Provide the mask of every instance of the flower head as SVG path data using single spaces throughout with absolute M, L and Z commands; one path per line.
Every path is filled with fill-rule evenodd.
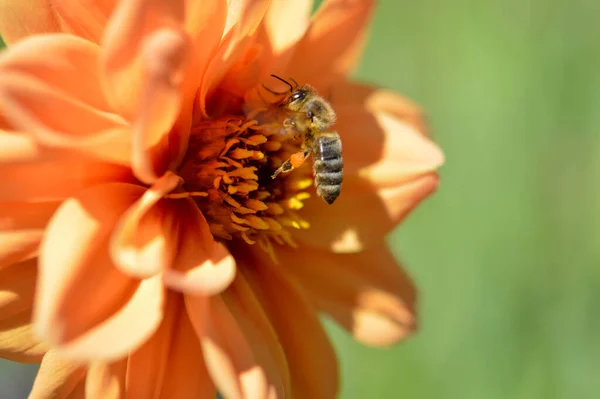
M 83 392 L 90 397 L 107 397 L 121 391 L 133 396 L 214 397 L 215 388 L 227 398 L 256 397 L 335 397 L 338 374 L 334 352 L 316 315 L 323 311 L 366 344 L 389 346 L 414 330 L 414 289 L 385 245 L 383 236 L 438 185 L 436 169 L 444 161 L 441 152 L 425 135 L 419 108 L 395 93 L 349 82 L 348 75 L 360 57 L 372 0 L 329 0 L 311 17 L 311 2 L 140 0 L 104 1 L 64 0 L 45 8 L 40 1 L 4 2 L 0 28 L 10 47 L 0 56 L 0 274 L 1 355 L 19 361 L 43 361 L 32 394 Z M 345 177 L 341 196 L 329 207 L 313 193 L 310 164 L 272 179 L 273 171 L 300 148 L 301 140 L 281 133 L 282 120 L 269 111 L 278 100 L 261 89 L 272 73 L 292 77 L 330 95 L 344 149 Z M 40 12 L 27 17 L 25 2 Z

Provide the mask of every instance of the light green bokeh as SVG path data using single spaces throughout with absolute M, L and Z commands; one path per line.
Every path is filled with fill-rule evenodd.
M 441 184 L 435 196 L 423 203 L 389 239 L 395 253 L 404 260 L 420 291 L 420 331 L 415 338 L 389 351 L 361 347 L 333 326 L 331 330 L 341 357 L 344 398 L 426 398 L 439 399 L 562 398 L 567 399 L 600 397 L 600 324 L 597 308 L 600 297 L 600 252 L 597 244 L 600 237 L 600 49 L 599 2 L 590 1 L 414 1 L 382 0 L 365 57 L 357 77 L 397 89 L 418 101 L 426 109 L 434 136 L 446 153 L 447 161 L 441 172 Z
M 596 308 L 600 298 L 600 206 L 600 26 L 597 22 L 600 3 L 589 0 L 470 1 L 412 0 L 381 0 L 365 57 L 356 77 L 396 89 L 417 100 L 426 109 L 434 136 L 448 156 L 438 193 L 421 205 L 389 239 L 394 251 L 405 263 L 420 290 L 420 331 L 414 338 L 391 350 L 370 349 L 353 341 L 343 331 L 327 323 L 340 357 L 343 384 L 342 399 L 375 398 L 448 399 L 572 399 L 600 397 L 600 322 Z

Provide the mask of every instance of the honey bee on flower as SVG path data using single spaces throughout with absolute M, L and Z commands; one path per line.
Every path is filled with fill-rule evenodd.
M 263 85 L 266 90 L 275 95 L 284 97 L 272 105 L 271 109 L 260 110 L 254 114 L 260 119 L 260 113 L 279 115 L 275 119 L 281 120 L 284 133 L 302 136 L 303 141 L 300 151 L 294 153 L 274 171 L 272 178 L 276 178 L 281 173 L 287 173 L 301 166 L 312 153 L 314 157 L 313 166 L 313 172 L 317 195 L 329 204 L 333 203 L 340 194 L 343 177 L 343 163 L 341 138 L 337 132 L 327 130 L 335 123 L 336 115 L 332 105 L 318 94 L 314 88 L 307 84 L 301 86 L 292 78 L 293 85 L 275 74 L 270 76 L 281 81 L 289 87 L 289 91 L 277 92 Z

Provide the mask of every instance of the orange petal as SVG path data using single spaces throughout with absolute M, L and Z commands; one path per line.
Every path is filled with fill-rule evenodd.
M 132 185 L 115 183 L 92 187 L 65 201 L 57 211 L 47 229 L 40 251 L 38 290 L 35 309 L 35 322 L 42 337 L 61 350 L 63 355 L 76 359 L 90 359 L 111 360 L 122 356 L 143 343 L 155 330 L 161 319 L 163 290 L 159 276 L 139 282 L 119 272 L 110 259 L 108 249 L 109 238 L 119 217 L 143 192 L 143 188 Z M 85 303 L 85 308 L 79 305 Z
M 4 43 L 11 44 L 27 36 L 43 33 L 62 32 L 63 28 L 60 20 L 49 5 L 47 0 L 32 0 L 24 1 L 0 0 L 0 30 Z
M 38 142 L 54 148 L 77 149 L 105 160 L 128 165 L 130 157 L 130 134 L 122 118 L 110 113 L 99 84 L 98 61 L 98 46 L 79 38 L 63 34 L 54 34 L 29 38 L 11 47 L 11 51 L 4 52 L 0 60 L 0 105 L 3 110 L 4 117 L 13 130 L 26 132 Z
M 378 346 L 388 346 L 412 334 L 415 328 L 415 290 L 409 278 L 403 271 L 385 244 L 382 242 L 372 248 L 356 254 L 334 254 L 328 251 L 320 251 L 316 250 L 304 251 L 285 249 L 278 251 L 277 255 L 284 268 L 295 276 L 319 308 L 326 312 L 360 341 L 367 344 Z
M 293 2 L 286 2 L 276 1 L 272 2 L 261 24 L 261 32 L 259 38 L 259 42 L 263 44 L 264 52 L 261 57 L 263 64 L 263 72 L 274 73 L 278 74 L 283 72 L 292 58 L 296 44 L 304 35 L 309 25 L 313 2 L 312 0 L 297 0 Z
M 170 165 L 171 160 L 170 139 L 169 135 L 180 113 L 183 99 L 182 87 L 189 47 L 188 39 L 184 32 L 165 28 L 155 32 L 147 37 L 141 45 L 141 59 L 143 63 L 143 74 L 141 98 L 134 123 L 133 162 L 133 169 L 138 179 L 148 184 L 153 183 L 163 174 Z M 179 131 L 189 131 L 189 125 L 180 127 Z
M 341 194 L 334 204 L 330 206 L 315 195 L 305 202 L 302 215 L 310 224 L 310 229 L 294 231 L 294 237 L 312 248 L 329 249 L 337 253 L 357 252 L 376 244 L 388 233 L 417 205 L 431 194 L 437 187 L 439 179 L 436 173 L 432 172 L 418 177 L 395 187 L 379 189 L 363 179 L 355 178 L 346 178 L 343 184 Z
M 159 328 L 150 340 L 130 356 L 127 375 L 128 385 L 128 394 L 132 397 L 145 398 L 149 397 L 172 398 L 214 398 L 216 393 L 214 385 L 207 373 L 199 343 L 190 322 L 181 296 L 170 292 L 165 307 L 165 317 Z M 154 366 L 148 368 L 149 363 Z
M 421 174 L 433 171 L 443 164 L 444 156 L 440 149 L 430 140 L 410 124 L 403 122 L 387 112 L 377 110 L 370 110 L 364 105 L 341 105 L 337 107 L 338 121 L 335 128 L 340 134 L 343 144 L 344 168 L 345 177 L 357 174 L 364 177 L 377 186 L 387 187 L 412 178 Z
M 228 290 L 224 292 L 222 296 L 229 309 L 240 324 L 251 342 L 256 342 L 253 346 L 254 350 L 264 363 L 269 380 L 273 381 L 273 386 L 280 386 L 287 395 L 291 392 L 291 377 L 285 353 L 275 330 L 266 313 L 245 277 L 240 272 Z
M 219 45 L 225 24 L 227 12 L 227 0 L 214 0 L 208 1 L 186 0 L 185 5 L 185 29 L 191 39 L 190 55 L 186 73 L 181 89 L 183 94 L 182 105 L 182 111 L 170 137 L 172 165 L 179 165 L 187 150 L 189 133 L 196 96 L 209 63 Z
M 215 295 L 226 289 L 233 280 L 236 273 L 236 265 L 235 260 L 224 245 L 214 242 L 206 221 L 202 219 L 194 222 L 188 222 L 182 226 L 179 241 L 179 249 L 173 267 L 164 272 L 163 279 L 166 285 L 175 290 L 190 295 Z M 189 216 L 202 216 L 200 211 L 196 209 Z M 201 247 L 204 242 L 205 248 Z
M 113 7 L 116 0 L 68 0 L 54 1 L 50 4 L 47 0 L 25 0 L 21 1 L 1 0 L 0 5 L 0 31 L 5 42 L 11 44 L 25 37 L 36 34 L 65 32 L 74 34 L 93 41 L 98 42 L 107 19 Z
M 44 229 L 22 229 L 24 230 L 0 231 L 0 270 L 5 266 L 14 263 L 30 259 L 37 256 L 38 248 L 44 233 Z
M 206 368 L 198 339 L 190 320 L 186 313 L 183 303 L 181 303 L 179 320 L 175 330 L 165 370 L 164 381 L 161 398 L 167 399 L 172 398 L 190 399 L 203 398 L 212 398 L 216 396 L 216 390 Z
M 115 109 L 129 120 L 132 120 L 140 108 L 140 104 L 143 99 L 142 90 L 144 62 L 151 61 L 150 69 L 159 70 L 169 65 L 169 59 L 162 58 L 170 53 L 169 45 L 165 48 L 156 43 L 156 39 L 150 40 L 152 44 L 149 48 L 145 45 L 147 38 L 163 28 L 175 28 L 183 26 L 184 18 L 184 2 L 180 0 L 176 1 L 166 0 L 134 0 L 119 2 L 106 28 L 103 44 L 103 69 L 105 76 L 107 94 Z M 157 56 L 147 52 L 157 46 L 161 54 Z M 150 60 L 143 59 L 150 56 Z
M 39 362 L 47 349 L 33 334 L 31 323 L 31 312 L 33 301 L 37 271 L 37 259 L 32 259 L 27 261 L 0 268 L 0 357 L 21 362 Z
M 339 379 L 337 359 L 333 349 L 312 305 L 302 294 L 295 281 L 282 273 L 282 269 L 268 261 L 264 261 L 259 257 L 246 252 L 235 253 L 236 259 L 244 259 L 249 263 L 240 269 L 248 280 L 252 288 L 273 326 L 285 351 L 290 371 L 293 396 L 300 398 L 332 398 L 337 396 Z
M 233 399 L 242 398 L 265 398 L 284 397 L 282 381 L 274 379 L 277 375 L 272 371 L 276 364 L 271 354 L 264 350 L 269 347 L 252 322 L 246 319 L 237 319 L 238 314 L 227 305 L 220 296 L 207 297 L 201 296 L 186 296 L 186 303 L 191 322 L 200 340 L 208 371 L 218 390 L 224 397 Z
M 181 178 L 169 171 L 140 197 L 122 216 L 111 238 L 111 255 L 118 268 L 126 274 L 142 278 L 153 276 L 164 270 L 171 265 L 175 256 L 176 247 L 173 243 L 177 242 L 177 235 L 170 237 L 171 232 L 177 234 L 177 230 L 172 228 L 174 216 L 168 206 L 157 206 L 158 202 L 168 193 L 181 183 Z
M 31 399 L 61 399 L 71 397 L 78 385 L 83 380 L 85 373 L 85 368 L 78 364 L 63 359 L 54 351 L 49 351 L 43 358 L 29 397 Z
M 31 322 L 31 311 L 18 314 L 0 321 L 0 358 L 2 358 L 22 363 L 39 363 L 46 352 L 48 351 L 48 347 L 39 341 L 34 332 L 34 328 Z
M 292 76 L 300 82 L 309 82 L 318 88 L 325 82 L 329 83 L 348 75 L 358 63 L 363 52 L 368 25 L 374 6 L 375 0 L 326 0 L 313 17 L 309 28 L 305 35 L 297 45 L 294 55 L 289 65 L 287 76 Z
M 229 2 L 226 25 L 220 45 L 208 65 L 201 84 L 200 89 L 196 98 L 196 103 L 203 116 L 207 116 L 206 104 L 207 98 L 217 87 L 233 66 L 235 62 L 239 61 L 244 62 L 244 58 L 253 41 L 253 37 L 271 2 L 270 0 L 238 0 Z M 259 76 L 256 76 L 256 84 L 259 80 Z
M 23 133 L 11 133 L 0 131 L 0 201 L 3 201 L 0 211 L 0 229 L 14 227 L 43 227 L 48 217 L 57 206 L 57 202 L 71 195 L 76 191 L 94 184 L 110 181 L 132 181 L 131 172 L 127 167 L 104 162 L 66 150 L 48 149 Z
M 125 358 L 113 363 L 95 362 L 90 365 L 87 372 L 85 387 L 85 397 L 89 399 L 118 399 L 126 397 L 126 375 L 128 359 Z
M 408 124 L 421 133 L 426 135 L 428 130 L 423 109 L 413 101 L 406 97 L 392 90 L 386 89 L 345 80 L 331 87 L 329 95 L 334 109 L 346 105 L 361 105 L 368 111 L 375 113 L 377 112 L 387 114 L 394 117 L 399 120 Z
M 58 201 L 42 202 L 3 202 L 0 202 L 0 231 L 4 231 L 26 229 L 34 229 L 45 228 L 48 221 L 60 204 Z

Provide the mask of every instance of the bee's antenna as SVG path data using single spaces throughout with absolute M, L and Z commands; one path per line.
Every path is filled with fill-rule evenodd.
M 263 84 L 261 84 L 262 87 L 269 92 L 275 95 L 282 95 L 287 94 L 287 91 L 279 92 L 277 92 L 269 88 Z
M 294 84 L 296 89 L 299 85 L 295 79 L 291 77 L 289 78 Z
M 290 93 L 292 93 L 294 88 L 289 82 L 282 78 L 276 75 L 272 74 L 271 75 L 271 76 L 281 81 L 287 85 L 288 85 L 290 89 Z

